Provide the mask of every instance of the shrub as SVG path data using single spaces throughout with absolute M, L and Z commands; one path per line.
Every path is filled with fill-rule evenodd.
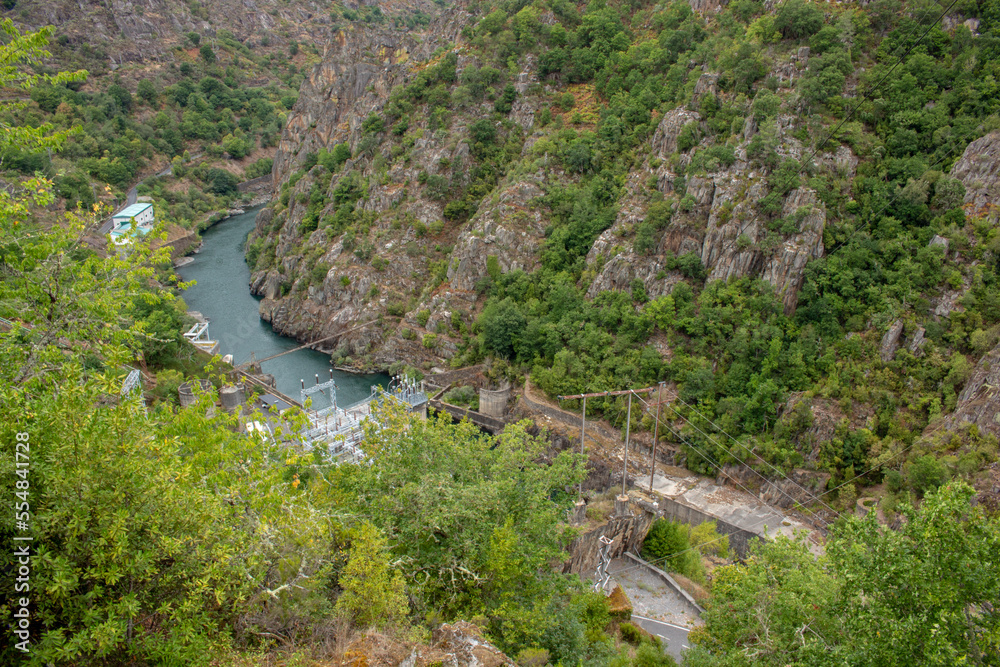
M 365 134 L 375 134 L 381 132 L 384 128 L 384 121 L 381 115 L 373 113 L 368 116 L 362 123 L 362 129 Z
M 818 32 L 823 27 L 823 12 L 815 6 L 802 0 L 787 0 L 777 9 L 775 26 L 785 39 L 799 39 L 808 37 Z
M 479 409 L 479 398 L 478 393 L 472 386 L 460 386 L 448 391 L 442 398 L 444 402 L 460 406 L 469 406 L 473 409 Z
M 665 568 L 681 574 L 700 584 L 705 584 L 705 574 L 699 551 L 691 547 L 690 536 L 691 528 L 687 525 L 660 519 L 653 524 L 642 546 L 643 557 Z
M 642 641 L 643 637 L 642 633 L 636 626 L 631 623 L 626 622 L 619 625 L 619 629 L 623 640 L 630 644 L 637 645 Z
M 651 561 L 663 561 L 666 566 L 672 567 L 675 562 L 679 553 L 687 550 L 691 546 L 688 537 L 687 530 L 683 524 L 677 523 L 664 519 L 659 519 L 651 527 L 643 543 L 641 551 L 643 557 Z
M 721 535 L 717 530 L 717 526 L 716 522 L 713 521 L 700 524 L 691 528 L 689 539 L 691 546 L 697 549 L 704 555 L 713 554 L 723 558 L 727 557 L 729 548 L 729 541 L 728 536 Z
M 943 463 L 932 455 L 925 455 L 918 458 L 909 465 L 907 476 L 910 487 L 922 498 L 927 491 L 936 489 L 947 481 L 948 473 Z
M 521 667 L 543 667 L 549 663 L 549 651 L 544 649 L 532 648 L 528 648 L 522 650 L 517 656 L 517 664 Z
M 885 476 L 886 489 L 892 493 L 897 493 L 902 490 L 905 484 L 905 480 L 900 471 L 894 469 L 889 471 Z
M 643 222 L 637 227 L 633 248 L 635 253 L 641 255 L 646 253 L 655 247 L 655 237 L 653 225 L 647 222 Z

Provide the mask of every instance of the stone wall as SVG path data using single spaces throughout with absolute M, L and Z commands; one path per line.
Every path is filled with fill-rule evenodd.
M 580 416 L 561 410 L 552 407 L 530 399 L 525 393 L 518 397 L 519 406 L 526 412 L 539 413 L 571 428 L 578 429 L 582 426 Z M 597 432 L 606 439 L 616 441 L 621 439 L 621 435 L 616 431 L 607 427 L 601 422 L 587 420 L 586 429 L 588 433 Z
M 429 387 L 443 388 L 453 383 L 459 385 L 478 385 L 482 380 L 482 372 L 488 367 L 485 365 L 478 365 L 434 374 L 426 377 L 425 380 Z

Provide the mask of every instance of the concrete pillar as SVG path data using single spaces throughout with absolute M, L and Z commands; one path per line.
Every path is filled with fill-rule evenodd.
M 615 517 L 632 516 L 632 512 L 629 503 L 629 497 L 624 494 L 616 496 L 614 504 Z
M 231 385 L 223 387 L 220 391 L 220 399 L 223 407 L 226 411 L 230 412 L 242 406 L 246 402 L 244 389 L 242 385 Z
M 586 503 L 581 499 L 576 502 L 572 511 L 571 518 L 571 525 L 582 525 L 586 520 Z

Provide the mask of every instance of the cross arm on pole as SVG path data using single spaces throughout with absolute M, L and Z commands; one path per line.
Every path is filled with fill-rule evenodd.
M 648 388 L 624 390 L 610 391 L 572 395 L 564 395 L 556 396 L 560 400 L 568 400 L 595 397 L 615 396 L 642 393 L 651 393 L 657 391 L 658 387 L 646 387 Z

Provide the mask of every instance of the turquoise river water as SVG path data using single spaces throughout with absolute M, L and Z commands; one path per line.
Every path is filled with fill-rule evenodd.
M 197 281 L 182 295 L 188 309 L 201 312 L 210 323 L 209 332 L 211 338 L 220 341 L 220 355 L 232 354 L 235 365 L 248 361 L 252 352 L 260 359 L 299 347 L 299 342 L 274 332 L 270 325 L 259 318 L 259 300 L 249 292 L 250 271 L 244 259 L 245 241 L 254 224 L 259 207 L 217 224 L 204 232 L 202 251 L 192 256 L 195 261 L 177 270 L 184 281 Z M 315 383 L 314 375 L 319 374 L 321 383 L 328 380 L 331 367 L 329 355 L 307 349 L 302 349 L 262 363 L 262 370 L 275 376 L 278 390 L 296 399 L 300 397 L 300 381 L 305 379 L 307 388 Z M 338 405 L 347 406 L 368 396 L 373 384 L 385 386 L 390 378 L 383 374 L 359 375 L 334 370 Z M 319 409 L 329 405 L 329 396 L 313 393 L 313 407 Z

